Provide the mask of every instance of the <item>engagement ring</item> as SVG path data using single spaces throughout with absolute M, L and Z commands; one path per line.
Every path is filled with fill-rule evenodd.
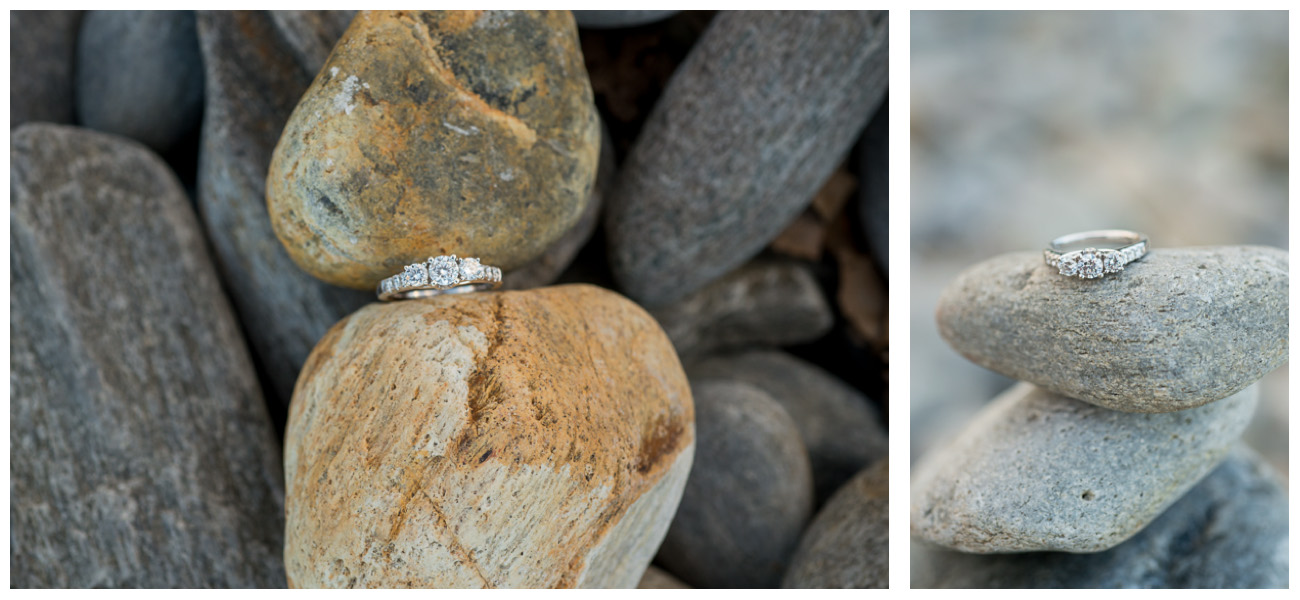
M 494 289 L 500 286 L 502 274 L 499 268 L 482 265 L 477 258 L 459 258 L 453 255 L 432 257 L 423 262 L 407 265 L 401 273 L 382 280 L 376 290 L 381 301 L 429 297 L 444 294 L 469 292 Z
M 1045 264 L 1058 269 L 1060 275 L 1091 279 L 1123 270 L 1125 265 L 1145 255 L 1149 242 L 1145 235 L 1126 230 L 1097 230 L 1066 235 L 1053 240 L 1048 249 L 1044 251 Z M 1070 247 L 1087 246 L 1081 249 L 1069 251 Z M 1096 245 L 1107 246 L 1099 249 Z

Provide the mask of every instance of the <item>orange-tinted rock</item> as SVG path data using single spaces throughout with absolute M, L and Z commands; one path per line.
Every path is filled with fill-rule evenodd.
M 286 495 L 286 569 L 291 585 L 302 587 L 635 587 L 664 535 L 681 496 L 694 451 L 694 412 L 689 386 L 667 336 L 643 310 L 618 295 L 593 286 L 569 285 L 517 292 L 476 293 L 368 306 L 335 325 L 312 353 L 295 390 L 285 441 Z
M 358 14 L 289 119 L 271 162 L 267 186 L 268 209 L 277 235 L 300 267 L 326 282 L 357 288 L 373 288 L 379 280 L 401 270 L 402 266 L 438 254 L 469 255 L 509 271 L 535 258 L 578 221 L 586 205 L 597 167 L 600 128 L 572 17 L 568 12 L 364 11 Z

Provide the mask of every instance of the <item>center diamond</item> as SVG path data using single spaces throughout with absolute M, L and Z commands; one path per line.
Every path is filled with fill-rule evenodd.
M 1076 276 L 1087 279 L 1100 277 L 1105 271 L 1102 258 L 1095 249 L 1089 248 L 1084 250 L 1067 253 L 1061 256 L 1058 268 L 1060 274 L 1068 276 Z
M 428 260 L 428 274 L 431 282 L 436 285 L 443 286 L 450 286 L 456 284 L 458 280 L 458 266 L 456 256 L 443 256 L 433 257 Z

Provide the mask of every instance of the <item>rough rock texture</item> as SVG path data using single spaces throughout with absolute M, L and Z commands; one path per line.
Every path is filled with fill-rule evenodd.
M 744 11 L 719 13 L 676 72 L 651 113 L 622 169 L 606 211 L 610 264 L 623 289 L 646 306 L 658 306 L 677 300 L 754 256 L 789 224 L 829 177 L 883 97 L 887 86 L 887 13 L 880 11 L 840 12 L 794 12 Z
M 888 454 L 888 438 L 869 399 L 855 389 L 818 367 L 780 351 L 758 350 L 734 355 L 713 357 L 687 367 L 690 379 L 718 378 L 742 381 L 763 390 L 782 406 L 796 424 L 808 451 L 817 497 L 827 498 L 860 471 Z
M 585 284 L 515 292 L 474 293 L 367 306 L 334 326 L 312 353 L 295 391 L 285 443 L 287 533 L 285 559 L 291 587 L 635 587 L 667 529 L 685 484 L 695 442 L 691 394 L 684 373 L 664 334 L 642 309 L 616 294 Z
M 645 25 L 663 20 L 677 14 L 680 10 L 576 10 L 572 11 L 578 26 L 583 28 L 602 29 L 633 27 Z
M 1021 382 L 993 401 L 954 440 L 924 456 L 914 470 L 911 498 L 911 531 L 915 537 L 958 550 L 977 553 L 1040 551 L 1096 552 L 1113 547 L 1137 533 L 1216 466 L 1247 426 L 1259 397 L 1255 386 L 1219 402 L 1177 413 L 1148 414 L 1111 411 L 1049 392 Z
M 690 589 L 690 586 L 686 584 L 667 572 L 654 566 L 650 566 L 646 570 L 639 583 L 636 589 Z
M 78 41 L 76 67 L 76 108 L 79 122 L 85 126 L 135 139 L 161 152 L 168 150 L 200 124 L 203 108 L 204 74 L 193 11 L 106 11 L 87 11 L 83 20 Z
M 526 289 L 548 285 L 556 281 L 564 270 L 570 265 L 584 245 L 589 241 L 599 222 L 600 211 L 617 169 L 613 145 L 607 129 L 602 126 L 602 139 L 597 174 L 587 205 L 577 223 L 566 232 L 539 256 L 525 265 L 504 274 L 503 279 L 503 289 Z
M 351 22 L 357 11 L 310 11 L 276 10 L 267 12 L 283 40 L 289 46 L 301 69 L 312 76 L 318 73 L 341 35 Z
M 888 155 L 888 102 L 886 101 L 874 115 L 864 131 L 858 146 L 858 175 L 860 183 L 858 189 L 858 211 L 867 246 L 877 267 L 888 277 L 889 184 L 888 177 L 889 166 Z
M 1015 379 L 1030 381 L 1058 393 L 1116 410 L 1165 413 L 1202 405 L 1236 393 L 1283 363 L 1288 358 L 1288 257 L 1284 250 L 1254 245 L 1201 248 L 1156 249 L 1118 274 L 1093 280 L 1063 277 L 1043 262 L 1041 252 L 1024 252 L 1002 255 L 968 268 L 942 293 L 937 310 L 938 329 L 947 342 L 969 360 Z
M 406 265 L 440 253 L 475 257 L 508 271 L 535 259 L 578 221 L 588 201 L 597 168 L 600 128 L 572 17 L 568 12 L 434 11 L 359 12 L 290 117 L 274 153 L 265 193 L 274 230 L 298 265 L 322 281 L 367 290 Z
M 72 123 L 74 116 L 74 65 L 78 29 L 83 16 L 82 11 L 10 11 L 10 83 L 10 129 L 28 122 L 37 121 L 57 123 Z
M 692 381 L 699 444 L 696 459 L 675 517 L 655 561 L 693 587 L 749 588 L 777 586 L 813 508 L 811 468 L 796 424 L 777 403 L 758 388 L 743 383 L 724 380 Z
M 913 552 L 913 587 L 967 588 L 1285 588 L 1288 584 L 1288 503 L 1284 483 L 1254 452 L 1239 445 L 1217 469 L 1131 540 L 1105 552 L 1087 554 L 1039 553 L 1000 555 L 973 555 L 916 546 Z
M 10 566 L 14 587 L 282 587 L 282 482 L 275 439 L 250 358 L 222 290 L 188 198 L 164 163 L 144 147 L 123 138 L 65 126 L 31 124 L 14 130 L 11 147 Z
M 681 357 L 690 357 L 728 349 L 797 344 L 819 338 L 831 328 L 834 318 L 817 282 L 806 264 L 792 260 L 759 259 L 744 266 L 675 303 L 652 311 L 669 336 Z
M 786 588 L 888 588 L 888 459 L 884 458 L 860 473 L 843 486 L 819 512 L 805 532 L 781 584 Z
M 289 33 L 277 29 L 267 12 L 200 12 L 198 26 L 206 73 L 207 105 L 205 109 L 199 165 L 197 201 L 224 278 L 262 370 L 268 380 L 282 419 L 300 369 L 313 346 L 336 321 L 373 299 L 373 295 L 325 285 L 297 268 L 274 235 L 263 198 L 267 165 L 283 124 L 310 81 L 310 75 L 299 66 L 286 39 L 329 37 L 327 30 Z M 291 19 L 287 22 L 330 23 L 332 19 L 323 16 Z

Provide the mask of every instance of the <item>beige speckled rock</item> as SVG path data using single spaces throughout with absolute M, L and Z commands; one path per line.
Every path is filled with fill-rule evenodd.
M 286 497 L 286 572 L 293 587 L 635 587 L 664 536 L 681 496 L 693 456 L 695 438 L 693 405 L 688 382 L 665 334 L 641 308 L 614 293 L 584 284 L 515 292 L 478 293 L 368 306 L 338 323 L 313 350 L 296 387 L 285 439 Z
M 586 207 L 596 172 L 600 138 L 599 123 L 572 16 L 566 11 L 362 11 L 355 17 L 287 122 L 274 154 L 267 179 L 267 203 L 274 230 L 296 263 L 309 273 L 332 284 L 368 290 L 406 264 L 439 254 L 474 256 L 508 271 L 534 260 L 576 223 Z

